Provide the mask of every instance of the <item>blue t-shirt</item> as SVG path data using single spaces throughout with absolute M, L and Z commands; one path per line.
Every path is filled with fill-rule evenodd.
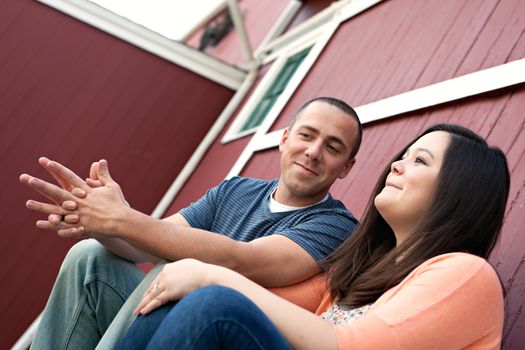
M 269 208 L 269 199 L 279 180 L 267 181 L 253 178 L 233 177 L 208 191 L 201 199 L 179 212 L 192 227 L 223 234 L 233 239 L 246 242 L 257 238 L 274 234 L 279 234 L 287 237 L 297 243 L 304 249 L 316 260 L 320 262 L 336 249 L 349 235 L 355 228 L 357 221 L 340 201 L 333 199 L 331 194 L 326 201 L 306 208 L 291 211 L 272 213 Z

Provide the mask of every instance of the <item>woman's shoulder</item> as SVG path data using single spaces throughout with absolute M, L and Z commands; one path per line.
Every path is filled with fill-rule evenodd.
M 484 259 L 478 256 L 466 253 L 457 252 L 440 255 L 427 260 L 408 275 L 405 282 L 410 282 L 410 280 L 418 280 L 423 279 L 432 283 L 443 287 L 440 288 L 453 290 L 459 287 L 466 290 L 475 291 L 481 290 L 486 294 L 495 294 L 502 295 L 502 288 L 500 280 L 497 273 L 490 263 Z
M 414 270 L 415 273 L 419 273 L 431 270 L 447 270 L 454 274 L 464 274 L 469 272 L 474 274 L 487 275 L 487 277 L 498 277 L 493 267 L 485 259 L 475 255 L 461 252 L 455 252 L 453 253 L 449 253 L 436 256 L 427 260 Z

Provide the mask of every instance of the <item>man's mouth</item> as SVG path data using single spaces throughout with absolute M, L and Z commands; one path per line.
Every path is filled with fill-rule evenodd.
M 307 171 L 308 172 L 318 176 L 319 174 L 315 171 L 307 166 L 306 165 L 295 162 L 293 163 Z

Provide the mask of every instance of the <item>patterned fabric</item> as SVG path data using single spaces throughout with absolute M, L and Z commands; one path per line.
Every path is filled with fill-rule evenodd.
M 329 309 L 322 314 L 322 318 L 329 321 L 335 325 L 342 325 L 346 324 L 351 321 L 355 320 L 366 314 L 369 310 L 372 304 L 368 304 L 358 308 L 351 308 L 341 305 L 334 303 Z
M 291 211 L 272 213 L 269 208 L 269 199 L 272 192 L 278 184 L 278 180 L 268 181 L 250 178 L 232 177 L 207 192 L 200 200 L 179 212 L 192 227 L 223 234 L 238 241 L 246 242 L 261 237 L 277 233 L 285 236 L 294 241 L 309 253 L 316 261 L 321 261 L 345 240 L 354 229 L 357 221 L 340 201 L 333 199 L 331 195 L 326 201 L 309 207 Z

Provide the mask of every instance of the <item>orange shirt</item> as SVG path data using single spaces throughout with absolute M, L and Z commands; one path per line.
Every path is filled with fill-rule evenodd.
M 451 253 L 438 256 L 428 260 L 413 271 L 398 285 L 384 293 L 364 316 L 345 325 L 335 327 L 339 348 L 344 349 L 374 350 L 381 349 L 500 349 L 504 315 L 503 296 L 501 285 L 496 273 L 489 263 L 479 257 L 464 253 Z M 330 296 L 327 290 L 316 313 L 320 315 L 331 306 Z

